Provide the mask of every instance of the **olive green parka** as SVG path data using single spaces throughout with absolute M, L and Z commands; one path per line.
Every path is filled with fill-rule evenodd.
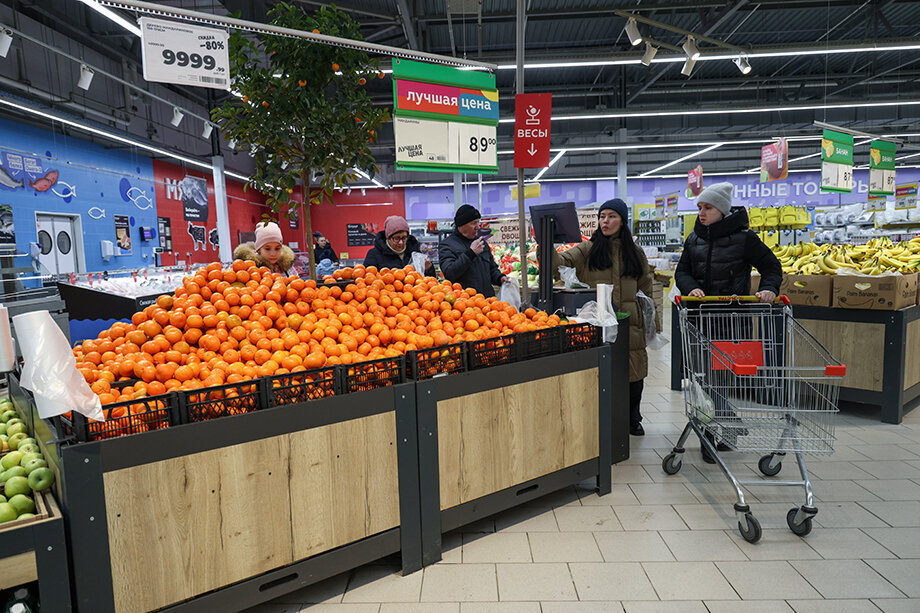
M 595 288 L 599 284 L 613 284 L 612 300 L 617 309 L 630 314 L 629 335 L 630 358 L 629 363 L 630 370 L 629 381 L 634 382 L 644 379 L 648 373 L 648 367 L 643 316 L 638 304 L 637 292 L 641 290 L 647 296 L 652 297 L 653 276 L 644 252 L 641 247 L 636 246 L 642 271 L 639 279 L 622 276 L 623 261 L 621 256 L 622 242 L 618 236 L 611 240 L 611 255 L 612 267 L 604 270 L 594 270 L 589 268 L 589 255 L 593 242 L 589 240 L 581 243 L 566 252 L 554 254 L 554 273 L 562 266 L 575 268 L 578 280 Z M 625 333 L 621 328 L 618 333 Z

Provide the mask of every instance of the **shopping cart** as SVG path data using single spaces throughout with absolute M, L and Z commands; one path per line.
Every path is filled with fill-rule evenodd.
M 782 295 L 775 304 L 760 303 L 756 297 L 737 297 L 677 298 L 683 357 L 683 386 L 687 424 L 672 452 L 662 460 L 663 471 L 672 475 L 680 471 L 685 441 L 693 431 L 737 491 L 738 502 L 734 506 L 741 536 L 753 544 L 761 538 L 762 530 L 745 499 L 742 486 L 761 485 L 804 486 L 805 504 L 787 512 L 787 525 L 796 534 L 802 536 L 809 534 L 817 510 L 813 504 L 813 493 L 804 459 L 804 454 L 829 454 L 833 452 L 834 425 L 840 382 L 846 371 L 811 334 L 793 319 L 787 298 Z M 764 475 L 772 477 L 779 473 L 785 453 L 794 453 L 801 475 L 799 481 L 738 480 L 726 464 L 716 448 L 719 441 L 738 451 L 767 453 L 759 459 L 758 468 Z

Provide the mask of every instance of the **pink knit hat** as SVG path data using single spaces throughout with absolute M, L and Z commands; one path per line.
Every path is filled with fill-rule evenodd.
M 390 216 L 386 219 L 384 229 L 386 238 L 390 238 L 394 234 L 401 231 L 409 232 L 409 227 L 407 222 L 402 216 Z
M 272 221 L 267 223 L 260 223 L 256 225 L 255 232 L 256 237 L 255 242 L 255 250 L 257 251 L 267 244 L 274 242 L 281 244 L 283 243 L 281 231 L 278 225 Z

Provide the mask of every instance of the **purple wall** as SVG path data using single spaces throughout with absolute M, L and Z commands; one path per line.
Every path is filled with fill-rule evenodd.
M 868 188 L 868 170 L 856 170 L 854 174 L 854 190 L 851 194 L 820 193 L 820 172 L 791 173 L 786 180 L 760 184 L 758 175 L 704 176 L 704 186 L 727 180 L 735 186 L 734 204 L 748 206 L 783 204 L 827 206 L 865 202 Z M 526 200 L 525 205 L 573 201 L 578 208 L 616 197 L 616 180 L 572 181 L 543 183 L 541 197 Z M 405 188 L 406 218 L 413 220 L 436 219 L 451 219 L 454 211 L 452 187 L 432 188 Z M 695 201 L 686 197 L 687 178 L 666 179 L 629 179 L 628 184 L 628 196 L 636 204 L 653 204 L 657 195 L 679 192 L 679 211 L 696 210 Z M 483 199 L 482 214 L 487 215 L 504 215 L 517 213 L 517 201 L 511 199 L 511 185 L 507 184 L 483 185 Z M 920 181 L 920 169 L 904 168 L 897 171 L 897 184 Z M 464 186 L 463 194 L 466 202 L 476 205 L 478 201 L 478 189 L 476 185 Z

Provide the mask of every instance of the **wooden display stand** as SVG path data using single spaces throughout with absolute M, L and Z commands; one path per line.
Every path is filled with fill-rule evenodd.
M 68 613 L 72 611 L 67 547 L 63 516 L 51 489 L 34 495 L 36 506 L 36 518 L 29 520 L 21 520 L 0 526 L 0 590 L 15 587 L 38 580 L 42 611 L 53 613 Z M 30 403 L 14 377 L 10 376 L 8 380 L 11 400 L 37 440 L 46 458 L 50 457 L 43 443 L 46 438 L 32 425 L 33 417 Z M 49 461 L 49 466 L 55 470 L 54 462 Z
M 422 381 L 417 384 L 423 564 L 430 564 L 440 560 L 442 533 L 595 476 L 600 495 L 611 492 L 611 380 L 610 347 L 606 346 Z
M 920 396 L 920 306 L 912 306 L 897 311 L 847 309 L 813 306 L 793 305 L 793 316 L 840 362 L 847 366 L 847 374 L 841 383 L 840 401 L 881 407 L 881 422 L 898 424 Z M 680 392 L 682 360 L 678 311 L 675 306 L 672 315 L 672 354 L 671 389 Z
M 414 384 L 402 384 L 128 436 L 60 447 L 64 505 L 69 527 L 77 610 L 95 613 L 149 611 L 163 607 L 186 611 L 226 611 L 247 608 L 396 552 L 401 552 L 404 573 L 420 569 L 418 481 Z

